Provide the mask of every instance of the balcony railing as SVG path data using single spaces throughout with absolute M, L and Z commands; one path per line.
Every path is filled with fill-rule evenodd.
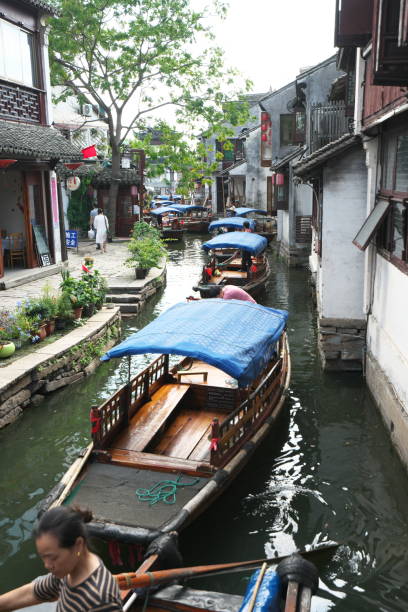
M 42 117 L 42 108 L 44 92 L 40 90 L 26 87 L 5 81 L 0 81 L 0 119 L 7 119 L 17 121 L 22 121 L 35 124 L 40 124 Z
M 350 131 L 351 123 L 350 125 L 351 118 L 346 115 L 346 107 L 344 102 L 329 102 L 324 105 L 318 104 L 312 105 L 310 119 L 310 145 L 311 153 L 334 141 Z

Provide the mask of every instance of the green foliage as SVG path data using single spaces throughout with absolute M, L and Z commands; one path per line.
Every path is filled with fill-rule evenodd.
M 177 120 L 185 125 L 187 134 L 208 124 L 208 131 L 226 132 L 226 123 L 239 126 L 245 113 L 244 104 L 236 105 L 242 91 L 249 88 L 249 83 L 240 85 L 236 71 L 225 68 L 222 51 L 211 42 L 213 36 L 207 20 L 210 12 L 222 18 L 225 14 L 225 5 L 218 0 L 209 0 L 209 5 L 195 11 L 188 0 L 72 0 L 59 0 L 60 16 L 51 19 L 50 42 L 49 46 L 53 84 L 66 86 L 65 98 L 73 91 L 81 102 L 88 101 L 102 108 L 106 113 L 113 162 L 119 159 L 120 148 L 133 129 L 141 131 L 157 109 L 172 105 L 176 110 Z M 123 125 L 123 116 L 129 117 Z
M 91 272 L 83 272 L 80 278 L 75 278 L 70 275 L 69 271 L 61 271 L 62 281 L 59 285 L 63 296 L 70 298 L 71 308 L 83 307 L 95 304 L 102 303 L 105 297 L 107 290 L 107 284 L 105 278 L 100 274 L 98 270 Z
M 159 266 L 161 259 L 167 255 L 164 241 L 160 238 L 160 234 L 158 230 L 144 222 L 138 222 L 134 224 L 131 240 L 128 245 L 128 249 L 130 253 L 129 257 L 124 263 L 129 267 L 135 267 L 147 269 Z
M 81 177 L 81 183 L 79 188 L 75 191 L 71 192 L 67 212 L 68 220 L 71 228 L 78 228 L 85 231 L 89 228 L 89 224 L 90 212 L 93 206 L 93 199 L 88 193 L 88 188 L 94 175 L 89 175 L 87 176 Z

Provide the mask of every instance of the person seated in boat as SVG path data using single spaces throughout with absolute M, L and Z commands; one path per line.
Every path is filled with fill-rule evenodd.
M 249 221 L 244 221 L 243 224 L 243 231 L 245 232 L 252 233 L 252 228 L 251 230 Z
M 252 296 L 240 287 L 232 285 L 214 285 L 206 288 L 205 295 L 206 298 L 221 298 L 226 300 L 233 299 L 241 300 L 256 303 Z M 188 301 L 201 299 L 190 296 L 187 299 Z
M 61 612 L 65 610 L 75 610 L 79 612 L 93 610 L 112 612 L 123 609 L 119 590 L 116 580 L 104 565 L 101 559 L 89 550 L 86 523 L 92 521 L 92 512 L 60 505 L 47 511 L 41 518 L 34 532 L 37 551 L 49 573 L 36 579 L 32 582 L 11 591 L 0 596 L 0 611 L 8 611 L 39 604 L 48 601 L 58 601 L 56 611 Z

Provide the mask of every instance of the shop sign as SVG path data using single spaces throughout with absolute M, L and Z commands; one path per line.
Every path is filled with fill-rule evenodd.
M 80 186 L 81 182 L 79 177 L 73 176 L 67 178 L 67 186 L 68 190 L 73 191 L 77 190 Z

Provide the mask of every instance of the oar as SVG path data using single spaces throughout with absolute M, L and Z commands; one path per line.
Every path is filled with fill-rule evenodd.
M 152 554 L 146 559 L 134 573 L 135 577 L 143 574 L 148 571 L 151 566 L 155 563 L 158 558 L 159 554 Z M 137 593 L 132 593 L 132 594 L 123 607 L 123 610 L 126 611 L 129 609 L 137 597 Z
M 117 581 L 120 589 L 124 590 L 132 588 L 142 588 L 164 583 L 169 581 L 211 575 L 215 573 L 223 572 L 239 568 L 243 569 L 262 565 L 263 563 L 272 564 L 278 563 L 289 555 L 286 554 L 278 557 L 260 559 L 249 561 L 188 567 L 144 573 L 135 572 L 125 573 L 114 575 Z M 294 551 L 306 558 L 321 551 L 333 549 L 338 547 L 339 543 L 329 543 L 320 546 L 310 551 Z

